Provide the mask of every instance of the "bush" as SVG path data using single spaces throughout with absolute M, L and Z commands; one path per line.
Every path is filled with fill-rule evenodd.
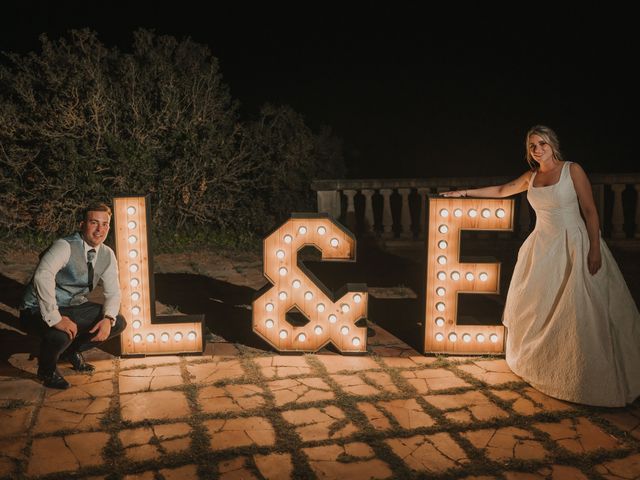
M 182 41 L 143 30 L 136 31 L 130 54 L 102 45 L 94 31 L 70 31 L 70 38 L 53 41 L 41 36 L 42 50 L 24 55 L 6 54 L 7 64 L 0 67 L 0 226 L 17 234 L 51 235 L 72 231 L 84 206 L 94 200 L 110 202 L 113 196 L 123 194 L 150 194 L 155 228 L 176 231 L 179 237 L 194 229 L 229 233 L 236 231 L 239 238 L 263 234 L 292 211 L 314 209 L 310 181 L 317 176 L 340 176 L 344 171 L 340 144 L 327 128 L 315 135 L 305 124 L 301 116 L 288 107 L 265 105 L 256 120 L 246 122 L 239 118 L 238 105 L 223 82 L 217 59 L 204 46 L 187 39 Z

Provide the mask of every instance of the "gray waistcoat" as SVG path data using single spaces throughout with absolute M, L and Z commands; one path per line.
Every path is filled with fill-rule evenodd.
M 62 239 L 70 244 L 70 258 L 66 265 L 56 274 L 55 279 L 56 284 L 55 289 L 57 306 L 79 305 L 87 301 L 86 296 L 89 292 L 88 283 L 88 272 L 86 256 L 82 237 L 79 232 Z M 97 286 L 98 282 L 112 260 L 107 247 L 103 246 L 99 249 L 94 269 L 93 287 Z M 32 279 L 26 289 L 21 308 L 33 308 L 39 306 L 34 290 Z

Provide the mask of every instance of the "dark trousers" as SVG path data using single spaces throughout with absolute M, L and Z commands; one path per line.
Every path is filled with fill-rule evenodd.
M 86 302 L 80 305 L 65 307 L 59 307 L 60 314 L 69 317 L 77 326 L 77 335 L 73 340 L 64 332 L 48 325 L 42 318 L 41 311 L 37 308 L 21 310 L 20 319 L 22 329 L 28 333 L 38 336 L 42 339 L 39 358 L 39 370 L 48 373 L 55 370 L 60 355 L 65 351 L 69 353 L 82 352 L 103 343 L 91 340 L 97 332 L 91 333 L 89 332 L 98 322 L 104 318 L 102 305 L 91 302 Z M 111 328 L 109 339 L 121 334 L 126 326 L 126 321 L 121 315 L 117 315 L 115 326 Z

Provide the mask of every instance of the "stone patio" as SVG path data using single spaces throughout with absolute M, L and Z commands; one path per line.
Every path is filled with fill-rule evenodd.
M 18 314 L 16 306 L 38 256 L 15 255 L 1 264 L 6 285 L 0 303 L 0 403 L 0 478 L 61 480 L 72 479 L 144 480 L 233 479 L 411 479 L 415 478 L 460 479 L 640 479 L 640 402 L 620 409 L 592 408 L 566 403 L 541 394 L 514 375 L 501 357 L 425 357 L 374 323 L 367 356 L 341 356 L 326 350 L 310 355 L 283 355 L 222 340 L 208 344 L 203 356 L 163 356 L 143 358 L 117 358 L 95 349 L 86 356 L 96 367 L 94 375 L 78 375 L 61 363 L 61 372 L 73 386 L 64 391 L 46 389 L 35 379 L 36 361 L 30 357 L 21 332 L 13 328 Z M 264 284 L 260 259 L 233 263 L 220 258 L 190 254 L 156 258 L 158 272 L 193 272 L 194 267 L 212 269 L 198 273 L 230 282 L 222 288 L 235 288 L 226 300 L 243 312 L 254 291 Z M 631 254 L 618 260 L 637 299 L 639 273 Z
M 282 479 L 305 478 L 331 479 L 432 478 L 497 479 L 640 479 L 640 404 L 621 409 L 589 408 L 555 400 L 531 388 L 512 373 L 502 358 L 472 357 L 424 357 L 377 326 L 367 356 L 342 356 L 326 351 L 310 355 L 284 356 L 223 342 L 208 344 L 204 356 L 175 356 L 119 359 L 95 350 L 89 354 L 97 368 L 93 375 L 78 375 L 63 364 L 61 370 L 73 386 L 65 391 L 46 390 L 34 379 L 35 362 L 23 353 L 13 355 L 0 371 L 0 478 L 97 479 Z

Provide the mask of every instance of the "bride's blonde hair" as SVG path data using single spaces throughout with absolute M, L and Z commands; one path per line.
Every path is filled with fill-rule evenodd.
M 560 148 L 560 144 L 557 134 L 550 128 L 543 125 L 537 125 L 530 128 L 526 135 L 525 142 L 526 160 L 532 171 L 538 170 L 539 164 L 534 159 L 531 154 L 529 146 L 529 139 L 531 135 L 539 135 L 545 142 L 551 146 L 555 158 L 560 161 L 563 161 L 563 157 Z

